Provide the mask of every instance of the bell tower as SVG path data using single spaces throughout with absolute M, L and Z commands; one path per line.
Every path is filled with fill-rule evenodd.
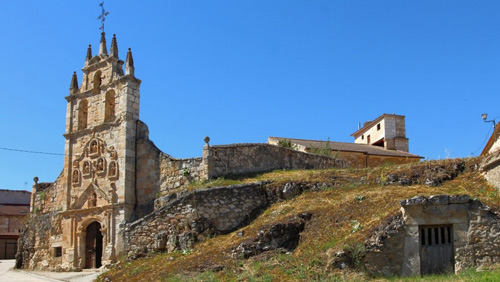
M 123 224 L 131 219 L 136 199 L 135 186 L 135 175 L 137 124 L 139 118 L 140 80 L 135 77 L 133 60 L 130 48 L 128 50 L 125 62 L 119 59 L 117 39 L 114 34 L 108 54 L 105 32 L 101 32 L 99 53 L 93 57 L 91 45 L 88 47 L 84 65 L 81 85 L 79 86 L 76 71 L 72 75 L 67 103 L 65 142 L 65 163 L 62 177 L 65 181 L 65 201 L 63 208 L 65 230 L 72 231 L 67 235 L 70 239 L 65 247 L 69 250 L 67 260 L 73 262 L 76 267 L 86 267 L 84 262 L 90 258 L 84 258 L 86 253 L 85 233 L 89 225 L 98 222 L 102 236 L 102 262 L 113 261 L 119 253 L 115 250 L 123 250 L 123 240 L 121 235 Z M 125 63 L 125 72 L 122 70 Z

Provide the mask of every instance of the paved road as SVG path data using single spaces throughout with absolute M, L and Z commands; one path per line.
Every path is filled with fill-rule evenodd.
M 79 282 L 90 282 L 97 278 L 96 277 L 102 273 L 101 270 L 88 270 L 81 272 L 56 272 L 34 271 L 19 270 L 13 269 L 15 262 L 14 260 L 0 260 L 0 281 L 16 282 L 49 281 L 56 281 Z

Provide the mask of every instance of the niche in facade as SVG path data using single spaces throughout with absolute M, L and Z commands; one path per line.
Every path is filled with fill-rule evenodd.
M 105 112 L 104 121 L 107 122 L 114 120 L 115 116 L 115 94 L 114 90 L 111 90 L 106 93 L 105 102 Z
M 100 70 L 95 72 L 93 82 L 93 88 L 92 92 L 95 94 L 99 94 L 100 93 L 100 89 L 102 81 L 101 76 L 102 74 Z
M 88 102 L 86 99 L 82 99 L 79 104 L 78 111 L 78 129 L 80 130 L 85 129 L 87 128 L 88 118 Z

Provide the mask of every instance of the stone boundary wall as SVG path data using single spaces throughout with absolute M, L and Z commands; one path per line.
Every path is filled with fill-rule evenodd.
M 65 198 L 64 200 L 65 192 L 65 187 L 63 187 L 63 171 L 54 182 L 45 182 L 39 183 L 37 178 L 33 185 L 31 197 L 31 204 L 30 211 L 36 213 L 42 213 L 56 211 L 62 211 L 65 205 Z M 56 205 L 57 202 L 60 205 Z
M 173 251 L 179 249 L 186 249 L 204 236 L 210 236 L 214 234 L 223 234 L 228 233 L 248 223 L 255 218 L 258 213 L 269 204 L 265 188 L 265 183 L 253 183 L 198 190 L 186 193 L 182 196 L 169 201 L 163 206 L 152 213 L 126 226 L 125 237 L 125 245 L 129 247 L 129 251 L 155 250 L 164 250 Z
M 137 206 L 135 212 L 135 218 L 140 218 L 154 211 L 154 201 L 159 195 L 173 193 L 179 191 L 193 181 L 205 180 L 206 171 L 202 165 L 202 158 L 177 159 L 163 152 L 144 134 L 137 142 L 136 188 L 136 193 Z
M 22 229 L 22 231 L 18 241 L 18 251 L 16 255 L 16 268 L 37 269 L 43 268 L 58 271 L 62 270 L 60 266 L 61 264 L 61 257 L 56 257 L 51 253 L 53 249 L 53 242 L 50 241 L 61 241 L 61 219 L 60 212 L 56 211 L 52 211 L 50 212 L 42 213 L 35 217 L 31 216 L 27 219 Z M 49 267 L 56 265 L 59 267 Z
M 437 226 L 448 225 L 452 226 L 453 234 L 454 272 L 458 272 L 471 267 L 480 267 L 500 263 L 500 220 L 499 216 L 478 200 L 474 200 L 466 195 L 438 195 L 427 198 L 420 196 L 401 201 L 402 214 L 395 216 L 375 230 L 372 236 L 366 243 L 367 252 L 364 259 L 367 270 L 373 274 L 387 276 L 407 276 L 420 275 L 421 269 L 419 226 Z
M 203 169 L 202 158 L 203 157 L 183 159 L 177 159 L 165 153 L 161 153 L 160 158 L 160 192 L 171 192 L 176 190 L 189 184 L 190 182 L 204 180 L 205 172 Z
M 338 168 L 344 168 L 348 165 L 346 161 L 334 159 L 329 157 L 302 152 L 282 147 L 265 143 L 249 143 L 247 144 L 217 145 L 208 148 L 209 152 L 208 158 L 209 164 L 209 168 L 208 177 L 213 178 L 224 176 L 240 175 L 264 172 L 280 169 L 315 169 Z M 207 156 L 204 151 L 204 158 Z

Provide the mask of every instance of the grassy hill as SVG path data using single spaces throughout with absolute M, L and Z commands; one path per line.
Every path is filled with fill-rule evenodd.
M 466 194 L 497 210 L 500 205 L 498 190 L 489 185 L 477 170 L 479 158 L 431 161 L 402 165 L 389 165 L 382 167 L 363 169 L 340 169 L 297 171 L 277 171 L 239 180 L 218 179 L 210 182 L 193 184 L 190 189 L 218 186 L 245 182 L 270 181 L 275 189 L 283 189 L 286 184 L 312 188 L 291 199 L 275 203 L 248 225 L 230 234 L 216 236 L 194 246 L 192 250 L 170 253 L 150 253 L 123 259 L 100 277 L 100 281 L 332 281 L 355 280 L 379 280 L 384 278 L 369 277 L 363 270 L 362 261 L 365 241 L 374 229 L 401 210 L 399 201 L 419 195 L 427 196 L 441 194 Z M 297 220 L 302 214 L 309 214 L 304 229 L 300 234 L 300 241 L 294 250 L 276 249 L 245 258 L 235 254 L 234 250 L 242 243 L 250 242 L 277 223 L 286 224 Z M 471 269 L 456 277 L 439 276 L 432 279 L 451 281 L 497 280 L 500 275 L 500 270 L 478 273 Z M 350 266 L 343 270 L 333 266 L 331 262 L 336 253 L 343 250 L 349 250 Z

